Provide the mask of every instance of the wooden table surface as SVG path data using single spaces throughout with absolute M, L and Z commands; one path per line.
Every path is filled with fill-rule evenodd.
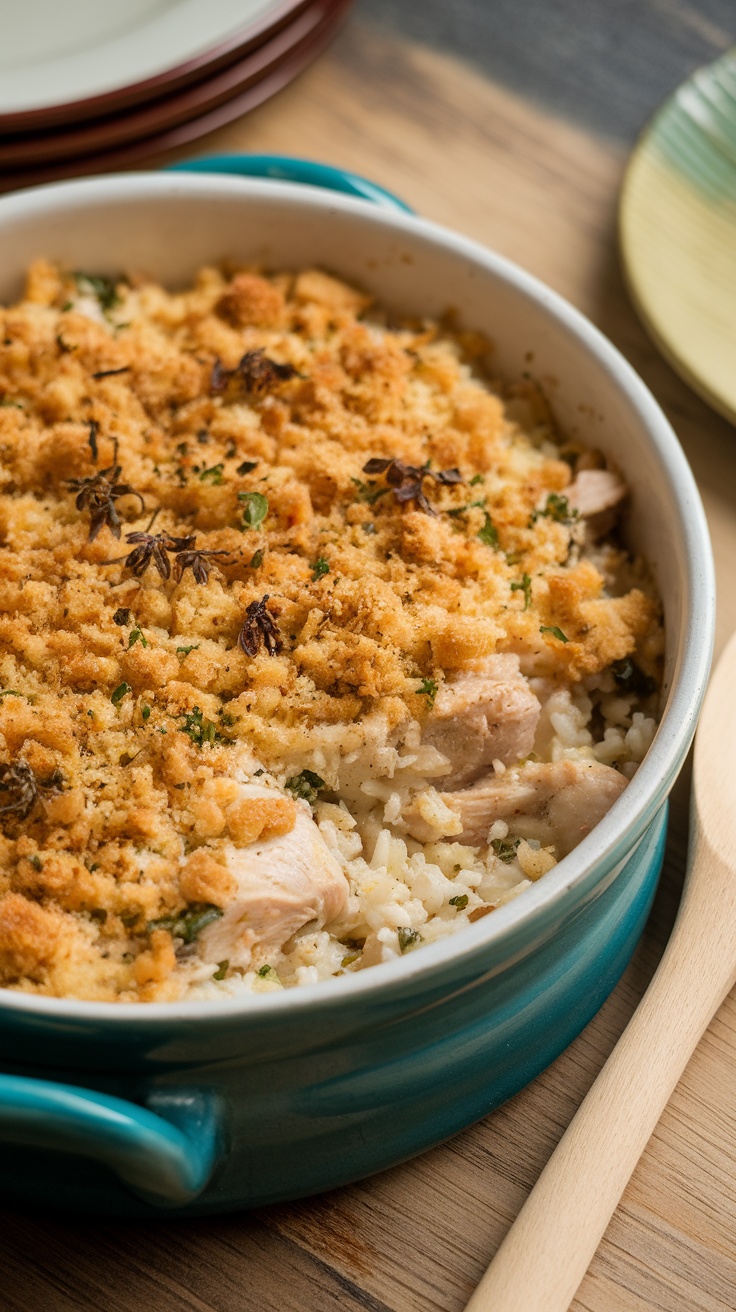
M 643 332 L 622 288 L 615 246 L 615 210 L 620 177 L 633 136 L 658 99 L 692 68 L 736 40 L 733 0 L 648 0 L 610 5 L 604 0 L 454 0 L 363 0 L 330 50 L 290 88 L 261 109 L 200 143 L 202 150 L 241 149 L 299 154 L 355 169 L 398 192 L 421 213 L 485 242 L 539 275 L 590 316 L 632 361 L 663 406 L 679 434 L 700 485 L 712 530 L 720 587 L 718 648 L 736 625 L 736 433 L 675 377 Z M 552 1067 L 502 1109 L 441 1147 L 402 1167 L 328 1195 L 251 1214 L 154 1225 L 5 1212 L 0 1229 L 0 1305 L 9 1312 L 174 1312 L 459 1312 L 649 982 L 672 922 L 685 861 L 688 785 L 682 777 L 675 790 L 665 873 L 650 923 L 623 980 L 593 1022 Z M 702 1041 L 652 1139 L 573 1304 L 575 1312 L 723 1312 L 736 1306 L 736 1004 L 733 997 L 724 1005 Z

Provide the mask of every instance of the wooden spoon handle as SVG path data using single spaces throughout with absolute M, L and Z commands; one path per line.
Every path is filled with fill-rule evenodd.
M 698 918 L 682 909 L 663 959 L 640 1005 L 561 1140 L 467 1306 L 466 1312 L 567 1312 L 626 1185 L 697 1042 L 732 983 L 734 949 L 730 925 L 725 943 L 690 931 Z M 692 854 L 690 881 L 694 889 L 704 886 L 697 867 L 714 856 L 699 842 Z

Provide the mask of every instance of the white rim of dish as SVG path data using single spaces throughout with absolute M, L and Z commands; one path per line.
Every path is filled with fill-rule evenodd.
M 674 783 L 692 739 L 710 669 L 715 629 L 715 572 L 707 524 L 695 480 L 674 431 L 648 388 L 613 344 L 576 308 L 538 279 L 503 256 L 432 221 L 406 213 L 380 208 L 372 203 L 299 183 L 181 173 L 132 173 L 38 186 L 0 198 L 0 213 L 53 211 L 52 197 L 75 198 L 80 210 L 114 198 L 202 195 L 280 196 L 331 214 L 356 212 L 391 230 L 421 236 L 489 270 L 554 316 L 566 332 L 580 341 L 636 407 L 657 456 L 663 480 L 671 487 L 687 549 L 687 626 L 679 635 L 675 675 L 654 741 L 625 792 L 591 833 L 547 875 L 494 913 L 404 957 L 359 972 L 273 992 L 165 1003 L 112 1003 L 53 998 L 0 989 L 0 1008 L 46 1016 L 141 1026 L 180 1021 L 198 1022 L 241 1015 L 270 1021 L 283 1011 L 326 1009 L 424 977 L 461 956 L 488 947 L 557 902 L 596 865 L 629 857 Z
M 285 10 L 283 0 L 209 0 L 205 6 L 200 0 L 174 0 L 162 6 L 161 0 L 138 0 L 137 13 L 132 19 L 125 7 L 117 9 L 118 23 L 101 28 L 96 39 L 90 39 L 88 27 L 90 0 L 66 0 L 63 5 L 54 0 L 29 0 L 10 7 L 4 16 L 3 49 L 0 65 L 0 116 L 31 113 L 106 96 L 160 76 L 217 49 L 237 34 L 246 40 L 248 29 L 272 13 L 275 19 Z M 65 52 L 40 57 L 24 56 L 13 46 L 13 23 L 23 23 L 22 37 L 47 27 L 49 17 L 63 25 Z M 78 46 L 69 48 L 75 33 L 75 16 L 77 21 Z

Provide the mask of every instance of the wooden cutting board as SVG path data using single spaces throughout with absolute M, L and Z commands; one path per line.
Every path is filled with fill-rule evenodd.
M 0 1233 L 0 1304 L 11 1312 L 459 1312 L 646 987 L 672 922 L 685 860 L 688 786 L 683 777 L 674 792 L 666 871 L 650 924 L 623 981 L 587 1030 L 549 1070 L 502 1109 L 441 1148 L 391 1172 L 323 1197 L 258 1213 L 156 1226 L 5 1212 Z M 357 15 L 328 54 L 276 100 L 201 143 L 201 153 L 239 149 L 300 154 L 355 169 L 399 193 L 420 212 L 493 246 L 543 278 L 589 315 L 632 361 L 669 414 L 694 468 L 710 520 L 720 584 L 718 649 L 736 624 L 736 430 L 709 410 L 665 364 L 641 328 L 623 290 L 616 251 L 614 214 L 626 151 L 551 114 L 450 57 L 380 33 Z M 575 1312 L 729 1312 L 736 1304 L 736 1010 L 731 997 L 711 1024 L 638 1168 L 573 1305 Z

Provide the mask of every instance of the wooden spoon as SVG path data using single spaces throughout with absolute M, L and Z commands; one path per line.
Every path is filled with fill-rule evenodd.
M 695 745 L 688 868 L 676 923 L 659 966 L 641 1003 L 573 1119 L 468 1304 L 465 1312 L 566 1312 L 587 1269 L 627 1183 L 691 1055 L 712 1016 L 736 982 L 736 634 L 720 659 L 707 693 Z

